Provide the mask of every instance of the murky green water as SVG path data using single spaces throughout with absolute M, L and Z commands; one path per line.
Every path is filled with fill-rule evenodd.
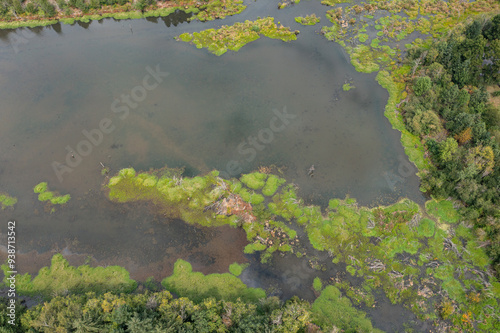
M 15 211 L 0 211 L 1 220 L 18 220 L 18 248 L 20 252 L 64 250 L 92 256 L 102 263 L 125 265 L 137 279 L 153 275 L 160 278 L 171 271 L 173 262 L 179 257 L 192 261 L 194 268 L 207 272 L 222 271 L 232 262 L 245 260 L 241 253 L 246 241 L 242 231 L 228 228 L 209 229 L 187 226 L 181 221 L 166 222 L 162 217 L 153 215 L 146 205 L 123 206 L 108 202 L 100 191 L 102 181 L 101 163 L 114 172 L 129 165 L 137 169 L 185 166 L 189 175 L 216 169 L 222 170 L 228 177 L 269 165 L 281 167 L 286 178 L 301 187 L 299 193 L 309 202 L 325 205 L 330 197 L 350 195 L 363 204 L 392 203 L 402 195 L 422 203 L 414 167 L 410 165 L 399 142 L 399 133 L 393 130 L 382 113 L 389 94 L 374 81 L 375 76 L 355 72 L 341 48 L 318 35 L 319 27 L 303 27 L 292 21 L 295 15 L 326 11 L 319 4 L 309 2 L 278 12 L 274 3 L 253 2 L 241 16 L 209 23 L 183 23 L 184 14 L 162 19 L 124 21 L 106 20 L 99 22 L 0 33 L 0 189 L 20 198 Z M 245 46 L 237 53 L 229 52 L 220 57 L 173 39 L 177 35 L 265 15 L 269 12 L 284 25 L 301 30 L 298 40 L 290 43 L 263 38 Z M 73 196 L 68 205 L 51 214 L 37 200 L 32 188 L 41 181 L 48 181 L 50 189 Z M 259 285 L 283 282 L 288 278 L 277 271 L 267 274 L 265 270 L 249 274 L 247 281 Z M 285 296 L 292 294 L 293 284 L 287 282 L 281 287 Z M 341 89 L 346 81 L 357 87 L 347 93 Z M 104 121 L 109 133 L 94 134 Z M 67 168 L 54 172 L 54 162 L 65 164 Z M 168 73 L 155 79 L 150 73 L 157 70 Z M 309 177 L 307 169 L 315 165 L 314 177 Z M 128 94 L 137 97 L 128 102 L 122 96 Z M 311 272 L 298 279 L 313 280 Z M 287 266 L 285 257 L 277 265 Z M 91 141 L 83 132 L 93 133 Z

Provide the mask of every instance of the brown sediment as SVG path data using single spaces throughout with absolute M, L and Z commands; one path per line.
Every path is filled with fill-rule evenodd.
M 248 243 L 245 232 L 241 228 L 236 229 L 228 226 L 213 228 L 200 228 L 199 232 L 211 233 L 209 242 L 192 246 L 168 247 L 159 261 L 152 262 L 146 258 L 133 258 L 129 256 L 121 256 L 117 255 L 105 257 L 99 260 L 95 259 L 92 253 L 73 253 L 67 248 L 62 250 L 56 249 L 41 253 L 34 251 L 16 254 L 16 269 L 19 274 L 29 273 L 33 278 L 41 268 L 50 266 L 52 257 L 57 253 L 62 253 L 72 267 L 87 264 L 92 267 L 100 266 L 104 267 L 117 265 L 125 268 L 130 274 L 130 278 L 143 283 L 148 277 L 154 277 L 155 281 L 160 281 L 173 273 L 174 263 L 179 259 L 183 259 L 191 263 L 194 271 L 199 271 L 205 274 L 228 272 L 229 265 L 235 262 L 243 263 L 247 261 L 243 253 L 243 249 Z M 6 262 L 8 253 L 3 246 L 0 250 L 0 262 Z
M 133 123 L 139 127 L 141 131 L 143 130 L 148 133 L 157 141 L 168 151 L 172 152 L 177 158 L 181 159 L 191 166 L 196 168 L 202 173 L 206 173 L 211 170 L 205 163 L 202 159 L 188 154 L 181 149 L 175 142 L 175 141 L 169 138 L 162 127 L 149 121 L 138 115 L 130 114 L 131 120 Z

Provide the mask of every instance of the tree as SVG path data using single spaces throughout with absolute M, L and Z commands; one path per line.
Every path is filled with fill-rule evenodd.
M 437 114 L 431 110 L 428 110 L 424 112 L 418 112 L 411 120 L 409 124 L 410 128 L 412 129 L 415 134 L 419 135 L 426 134 L 424 135 L 435 134 L 441 130 L 441 123 L 439 118 Z
M 464 145 L 468 143 L 471 140 L 472 136 L 472 129 L 469 127 L 467 127 L 467 128 L 458 134 L 454 137 L 459 143 L 460 145 Z
M 490 22 L 485 25 L 483 32 L 484 37 L 490 41 L 495 40 L 499 40 L 500 38 L 500 14 L 493 17 L 493 18 Z
M 413 88 L 414 91 L 417 96 L 420 96 L 424 94 L 428 91 L 429 91 L 432 86 L 432 82 L 429 76 L 424 76 L 416 79 Z
M 440 144 L 440 153 L 439 157 L 442 162 L 448 162 L 452 160 L 454 155 L 457 153 L 458 148 L 458 144 L 456 140 L 450 137 L 447 138 L 447 139 Z

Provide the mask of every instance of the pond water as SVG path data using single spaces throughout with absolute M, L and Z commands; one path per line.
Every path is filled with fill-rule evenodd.
M 93 257 L 98 264 L 123 264 L 138 280 L 154 275 L 158 280 L 170 273 L 177 257 L 193 262 L 193 267 L 206 273 L 225 271 L 230 263 L 248 260 L 254 263 L 244 280 L 254 286 L 267 286 L 285 281 L 287 277 L 255 263 L 255 259 L 241 254 L 246 242 L 244 232 L 227 227 L 210 229 L 186 225 L 181 221 L 168 221 L 153 214 L 147 204 L 121 205 L 108 202 L 101 191 L 101 163 L 114 171 L 130 166 L 138 170 L 163 167 L 185 167 L 187 176 L 218 169 L 230 177 L 264 166 L 275 165 L 281 168 L 285 177 L 299 186 L 299 193 L 307 202 L 326 205 L 329 198 L 348 195 L 367 205 L 395 202 L 401 195 L 423 203 L 415 167 L 409 163 L 399 141 L 400 136 L 382 114 L 389 94 L 375 82 L 375 75 L 357 73 L 341 48 L 318 35 L 321 25 L 306 28 L 294 22 L 293 17 L 310 13 L 323 14 L 327 8 L 315 2 L 307 2 L 282 11 L 276 9 L 277 4 L 264 1 L 253 2 L 240 16 L 210 23 L 184 22 L 189 15 L 178 13 L 166 18 L 125 21 L 105 20 L 97 22 L 0 32 L 0 190 L 19 198 L 15 211 L 0 211 L 1 220 L 15 219 L 18 224 L 18 248 L 20 253 L 40 253 L 39 265 L 47 265 L 49 258 L 42 253 L 64 251 Z M 237 54 L 230 51 L 220 57 L 173 39 L 177 35 L 271 14 L 284 25 L 301 31 L 298 40 L 288 43 L 264 37 L 245 46 Z M 50 189 L 73 196 L 69 204 L 53 213 L 45 211 L 32 188 L 41 181 L 47 181 Z M 26 258 L 23 270 L 33 272 L 40 268 Z M 276 267 L 285 267 L 297 259 L 279 258 Z M 281 285 L 285 296 L 291 296 L 293 283 Z M 54 172 L 54 162 L 68 165 L 64 172 Z M 308 283 L 315 277 L 310 272 L 297 276 Z M 104 123 L 108 131 L 101 136 L 94 133 Z M 357 88 L 344 92 L 341 86 L 348 82 Z M 309 177 L 307 169 L 315 165 L 314 177 Z M 312 299 L 313 292 L 309 290 L 300 295 Z M 160 71 L 157 82 L 150 73 Z M 126 94 L 137 97 L 127 103 Z

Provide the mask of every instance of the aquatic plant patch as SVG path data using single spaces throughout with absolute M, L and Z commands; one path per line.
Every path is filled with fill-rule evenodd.
M 259 39 L 261 35 L 274 39 L 280 39 L 283 41 L 289 41 L 296 40 L 298 31 L 293 31 L 281 25 L 278 27 L 274 22 L 274 18 L 268 17 L 252 21 L 246 21 L 243 23 L 236 23 L 231 26 L 223 26 L 218 29 L 209 29 L 191 34 L 185 33 L 178 36 L 176 40 L 193 43 L 198 48 L 207 48 L 209 52 L 219 56 L 227 52 L 228 50 L 237 51 L 246 44 L 255 40 Z
M 370 321 L 362 311 L 356 309 L 348 298 L 342 295 L 342 293 L 335 287 L 330 285 L 326 287 L 312 305 L 312 311 L 316 318 L 316 323 L 325 328 L 328 328 L 328 331 L 338 331 L 339 329 L 346 332 L 372 332 L 381 333 L 382 331 L 373 327 Z
M 229 266 L 229 272 L 235 276 L 237 277 L 240 276 L 243 271 L 243 270 L 247 268 L 249 264 L 239 264 L 235 262 Z
M 205 275 L 199 272 L 193 272 L 191 264 L 180 259 L 175 262 L 173 274 L 162 281 L 162 285 L 168 290 L 182 297 L 187 297 L 197 302 L 209 297 L 213 297 L 217 300 L 235 301 L 239 298 L 245 301 L 250 301 L 254 302 L 262 298 L 266 297 L 265 291 L 259 288 L 249 288 L 238 278 L 234 275 L 227 273 Z
M 288 198 L 295 195 L 290 186 L 284 187 L 285 180 L 275 175 L 257 172 L 242 175 L 240 180 L 234 179 L 230 181 L 218 177 L 218 172 L 214 171 L 205 175 L 191 178 L 183 178 L 181 170 L 170 169 L 166 168 L 149 172 L 138 173 L 132 168 L 119 170 L 116 176 L 111 177 L 104 187 L 110 200 L 121 203 L 142 201 L 150 202 L 164 215 L 171 218 L 179 218 L 189 223 L 207 226 L 219 226 L 227 224 L 244 229 L 250 242 L 245 249 L 245 253 L 252 253 L 256 251 L 265 251 L 263 260 L 269 259 L 271 254 L 276 251 L 287 252 L 294 252 L 293 248 L 299 245 L 296 232 L 281 221 L 273 220 L 270 213 L 265 210 L 264 201 L 272 200 L 277 212 L 285 213 L 283 210 L 292 206 L 282 204 L 280 197 Z M 293 213 L 298 216 L 303 213 L 298 211 Z M 279 193 L 280 188 L 285 192 Z
M 98 293 L 103 293 L 108 291 L 117 292 L 131 292 L 136 288 L 137 283 L 129 278 L 129 273 L 123 268 L 118 266 L 98 267 L 93 268 L 87 265 L 83 265 L 78 267 L 70 266 L 67 261 L 61 254 L 57 254 L 52 257 L 51 266 L 42 268 L 33 279 L 29 273 L 21 274 L 16 275 L 16 290 L 21 295 L 28 295 L 32 296 L 41 295 L 46 299 L 59 295 L 74 294 L 81 294 L 92 291 Z M 10 275 L 6 273 L 10 269 L 5 265 L 1 265 L 6 277 Z
M 13 207 L 17 202 L 18 201 L 16 197 L 13 197 L 6 193 L 2 192 L 0 192 L 0 201 L 1 209 L 3 210 L 8 207 Z
M 200 12 L 196 16 L 197 19 L 201 21 L 210 21 L 216 19 L 223 19 L 229 16 L 241 13 L 246 7 L 241 0 L 217 0 L 209 3 L 200 7 Z
M 317 14 L 310 14 L 312 15 L 307 15 L 304 17 L 295 17 L 295 21 L 300 24 L 303 25 L 314 25 L 320 22 L 320 18 L 315 15 Z
M 72 197 L 68 194 L 64 195 L 60 195 L 58 192 L 54 191 L 49 191 L 48 188 L 48 184 L 45 182 L 41 182 L 43 183 L 40 183 L 34 187 L 34 193 L 38 193 L 38 200 L 43 202 L 47 202 L 53 205 L 63 205 L 67 203 L 71 198 Z

